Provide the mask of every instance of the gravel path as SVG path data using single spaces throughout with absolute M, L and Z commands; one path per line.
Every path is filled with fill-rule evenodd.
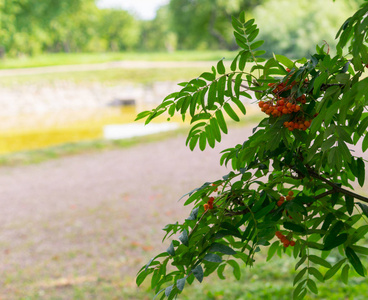
M 37 293 L 44 295 L 59 286 L 81 282 L 95 282 L 102 279 L 121 281 L 129 277 L 133 281 L 138 268 L 159 251 L 168 247 L 160 242 L 164 234 L 161 230 L 166 224 L 182 220 L 189 215 L 191 207 L 184 207 L 176 201 L 185 193 L 207 181 L 214 181 L 229 171 L 218 165 L 221 150 L 243 141 L 250 133 L 251 128 L 234 128 L 218 148 L 191 152 L 185 145 L 185 137 L 183 136 L 159 142 L 135 146 L 130 148 L 68 157 L 33 165 L 13 167 L 4 167 L 0 169 L 0 224 L 2 231 L 0 238 L 0 299 L 17 299 Z
M 184 207 L 176 201 L 185 193 L 207 181 L 213 181 L 230 171 L 218 165 L 221 150 L 232 146 L 245 140 L 251 134 L 251 127 L 240 128 L 231 128 L 230 133 L 217 148 L 191 152 L 184 144 L 185 135 L 163 141 L 135 146 L 131 148 L 72 156 L 33 165 L 13 167 L 1 167 L 0 172 L 0 226 L 2 230 L 0 236 L 0 299 L 17 299 L 31 295 L 43 295 L 42 299 L 72 299 L 64 287 L 104 281 L 121 282 L 134 286 L 134 278 L 138 268 L 158 252 L 167 248 L 167 244 L 160 243 L 164 234 L 161 230 L 165 224 L 182 220 L 189 215 L 191 207 Z M 59 298 L 51 298 L 56 294 Z

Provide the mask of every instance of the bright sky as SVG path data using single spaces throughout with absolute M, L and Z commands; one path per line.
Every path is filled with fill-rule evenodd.
M 169 3 L 169 0 L 97 0 L 96 2 L 98 7 L 103 8 L 121 8 L 129 11 L 135 14 L 142 19 L 152 19 L 155 17 L 156 11 L 159 7 L 168 3 Z

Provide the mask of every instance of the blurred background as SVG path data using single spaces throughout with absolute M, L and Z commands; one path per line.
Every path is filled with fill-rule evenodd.
M 141 123 L 132 124 L 137 113 L 154 107 L 168 94 L 177 90 L 177 83 L 196 77 L 224 57 L 228 65 L 239 50 L 232 35 L 231 18 L 244 10 L 248 19 L 255 18 L 260 30 L 259 39 L 265 40 L 266 57 L 271 57 L 273 53 L 286 55 L 291 58 L 307 57 L 314 52 L 315 45 L 327 44 L 334 51 L 336 32 L 344 21 L 355 12 L 363 0 L 185 0 L 0 0 L 0 206 L 0 299 L 151 299 L 153 294 L 148 290 L 149 282 L 140 289 L 135 288 L 134 277 L 139 268 L 163 247 L 160 242 L 165 224 L 185 217 L 190 208 L 183 211 L 177 200 L 183 194 L 204 182 L 221 176 L 227 171 L 217 166 L 220 149 L 191 152 L 184 145 L 185 131 L 174 117 L 168 124 L 165 116 L 154 125 L 144 128 Z M 227 281 L 201 285 L 188 290 L 182 299 L 289 299 L 292 292 L 293 260 L 276 259 L 270 262 L 260 261 L 260 267 L 244 271 L 240 282 L 235 281 L 229 269 Z M 337 281 L 322 284 L 319 299 L 364 299 L 368 291 L 366 280 L 354 279 L 348 288 Z M 248 103 L 249 118 L 237 125 L 222 147 L 229 147 L 245 139 L 257 117 L 257 108 Z

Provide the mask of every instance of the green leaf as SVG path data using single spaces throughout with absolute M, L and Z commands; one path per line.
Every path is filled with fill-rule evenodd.
M 308 258 L 310 261 L 314 263 L 322 266 L 327 268 L 331 268 L 331 264 L 327 262 L 327 261 L 322 258 L 315 255 L 309 255 Z
M 229 103 L 225 103 L 223 107 L 225 111 L 226 111 L 230 118 L 231 118 L 235 121 L 239 122 L 240 120 L 236 113 L 235 112 L 232 108 Z
M 365 152 L 368 148 L 368 134 L 366 134 L 363 140 L 362 145 L 362 151 Z
M 325 243 L 323 250 L 331 250 L 342 244 L 346 242 L 348 238 L 348 234 L 346 233 L 342 233 L 331 240 L 330 239 L 328 243 Z
M 258 40 L 260 41 L 255 42 L 250 45 L 250 49 L 253 50 L 257 48 L 258 48 L 264 44 L 264 41 L 262 40 Z
M 267 261 L 269 261 L 274 255 L 279 247 L 279 241 L 276 241 L 269 247 L 268 252 Z
M 208 255 L 207 253 L 203 259 L 207 261 L 217 263 L 221 263 L 222 261 L 221 257 L 216 254 L 212 253 L 208 253 Z
M 236 279 L 239 280 L 240 280 L 241 276 L 241 273 L 239 265 L 235 260 L 228 260 L 227 263 L 233 267 L 233 273 Z
M 343 268 L 341 274 L 341 280 L 344 282 L 342 283 L 348 284 L 348 279 L 350 266 L 347 263 Z
M 218 252 L 229 255 L 235 255 L 237 252 L 233 250 L 233 249 L 226 245 L 218 243 L 215 243 L 211 246 L 210 251 L 213 252 Z
M 305 233 L 306 231 L 305 227 L 304 227 L 301 225 L 290 222 L 284 222 L 283 225 L 285 229 L 287 229 L 291 230 L 295 232 L 301 233 Z
M 309 267 L 308 269 L 308 273 L 312 275 L 318 280 L 321 282 L 324 282 L 324 278 L 321 272 L 317 269 L 313 267 Z
M 324 242 L 324 249 L 332 249 L 333 246 L 338 235 L 342 231 L 344 227 L 344 223 L 342 221 L 338 221 L 331 227 L 330 231 L 326 234 Z
M 347 259 L 342 259 L 331 268 L 327 271 L 324 277 L 324 280 L 327 280 L 333 277 L 336 273 L 341 267 L 344 263 L 346 260 Z
M 217 65 L 217 72 L 220 74 L 225 74 L 225 69 L 223 61 L 223 59 L 219 61 Z
M 350 151 L 346 145 L 345 143 L 340 140 L 338 144 L 338 148 L 344 158 L 345 161 L 349 163 L 351 162 L 352 158 Z
M 365 166 L 364 161 L 360 158 L 358 158 L 357 161 L 357 168 L 358 176 L 357 174 L 358 180 L 358 182 L 361 187 L 363 187 L 365 180 Z
M 354 250 L 354 251 L 364 255 L 368 255 L 368 248 L 360 246 L 354 245 L 350 247 Z
M 226 279 L 224 275 L 223 274 L 224 270 L 226 266 L 226 264 L 223 264 L 219 266 L 217 270 L 218 277 L 222 280 L 225 280 Z
M 315 294 L 318 294 L 318 289 L 315 282 L 312 279 L 308 279 L 307 281 L 307 285 L 310 291 Z
M 201 132 L 199 136 L 199 147 L 201 151 L 204 151 L 206 147 L 207 136 L 205 132 Z
M 169 297 L 172 291 L 173 287 L 173 285 L 170 286 L 165 289 L 165 293 L 166 297 Z
M 190 140 L 189 145 L 189 149 L 193 151 L 193 150 L 197 144 L 199 137 L 199 135 L 195 135 L 191 137 Z
M 298 300 L 303 299 L 306 293 L 305 282 L 306 284 L 307 280 L 306 278 L 305 280 L 301 281 L 298 285 L 294 290 L 293 294 L 293 298 L 294 300 Z
M 181 234 L 180 234 L 178 238 L 179 238 L 179 239 L 182 243 L 183 244 L 187 246 L 188 246 L 188 233 L 186 229 L 185 228 Z
M 178 281 L 177 279 L 176 286 L 181 292 L 183 290 L 185 285 L 186 279 L 186 277 L 179 279 Z
M 300 281 L 308 269 L 307 267 L 303 268 L 295 277 L 293 283 L 294 286 Z
M 175 252 L 173 243 L 172 241 L 170 245 L 166 251 L 172 256 L 176 255 L 175 254 Z
M 357 273 L 362 276 L 364 277 L 366 272 L 366 271 L 361 262 L 359 258 L 353 249 L 349 247 L 348 246 L 345 250 L 346 255 L 349 261 L 352 265 Z
M 215 80 L 216 76 L 212 73 L 208 72 L 205 72 L 201 74 L 200 77 L 201 77 L 208 81 L 212 81 Z
M 148 275 L 154 271 L 153 269 L 150 269 L 146 271 L 143 271 L 137 276 L 136 281 L 137 286 L 140 286 Z
M 254 30 L 251 34 L 249 34 L 248 38 L 248 42 L 250 43 L 257 37 L 259 33 L 259 29 Z
M 221 110 L 217 110 L 215 114 L 218 124 L 221 130 L 226 134 L 228 133 L 226 122 L 223 116 L 223 114 Z
M 233 102 L 237 105 L 241 112 L 245 115 L 246 113 L 246 109 L 243 103 L 242 102 L 242 101 L 235 97 L 233 97 L 231 98 Z
M 362 210 L 362 211 L 364 214 L 364 215 L 368 217 L 368 206 L 366 204 L 359 202 L 357 202 L 357 206 L 358 204 Z
M 282 55 L 275 55 L 275 59 L 282 64 L 290 69 L 292 69 L 294 67 L 294 63 L 288 58 Z
M 302 257 L 295 266 L 295 270 L 296 270 L 304 263 L 307 258 L 307 255 L 306 255 L 302 256 Z
M 210 86 L 208 94 L 208 107 L 210 110 L 213 109 L 214 103 L 216 102 L 217 98 L 217 81 L 213 81 L 211 85 Z
M 201 283 L 203 280 L 204 274 L 203 269 L 201 265 L 199 265 L 195 267 L 192 271 L 193 274 L 197 280 Z
M 151 111 L 144 111 L 140 113 L 139 113 L 134 121 L 136 121 L 146 117 L 147 116 L 151 114 Z
M 352 215 L 354 207 L 354 199 L 353 197 L 349 195 L 345 195 L 345 197 L 347 212 L 350 214 L 348 215 Z
M 211 118 L 210 120 L 210 124 L 213 135 L 215 139 L 219 142 L 221 142 L 221 133 L 219 127 L 218 121 L 214 118 Z

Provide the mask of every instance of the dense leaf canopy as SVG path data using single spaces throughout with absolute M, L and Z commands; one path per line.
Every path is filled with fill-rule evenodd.
M 308 292 L 319 293 L 315 281 L 329 280 L 341 269 L 341 278 L 346 283 L 351 269 L 361 276 L 365 276 L 367 271 L 360 259 L 360 255 L 368 255 L 368 248 L 363 241 L 367 233 L 368 198 L 354 192 L 353 185 L 364 186 L 367 157 L 360 155 L 368 150 L 368 79 L 366 75 L 368 64 L 368 1 L 361 8 L 343 23 L 336 36 L 338 43 L 333 53 L 327 43 L 316 47 L 314 55 L 294 61 L 283 55 L 276 55 L 265 61 L 262 40 L 257 40 L 259 30 L 253 19 L 247 21 L 244 13 L 231 20 L 236 42 L 241 49 L 227 71 L 222 59 L 209 71 L 190 81 L 181 83 L 182 90 L 171 94 L 155 109 L 140 113 L 136 119 L 145 118 L 147 123 L 165 112 L 170 116 L 177 114 L 190 121 L 191 127 L 187 140 L 189 147 L 204 150 L 207 146 L 214 147 L 228 131 L 227 119 L 238 121 L 246 115 L 245 98 L 256 99 L 261 111 L 267 115 L 254 129 L 249 139 L 223 151 L 220 163 L 230 166 L 234 170 L 213 182 L 207 182 L 185 195 L 185 205 L 195 205 L 190 215 L 184 222 L 166 225 L 166 238 L 172 237 L 168 250 L 155 257 L 139 271 L 136 283 L 141 284 L 148 275 L 152 274 L 151 285 L 162 298 L 174 299 L 184 288 L 186 283 L 191 284 L 196 278 L 199 282 L 215 271 L 222 279 L 224 268 L 231 266 L 237 279 L 240 275 L 239 261 L 251 267 L 258 252 L 268 247 L 268 260 L 276 253 L 293 256 L 296 260 L 295 268 L 298 272 L 294 280 L 294 299 L 302 299 Z M 327 258 L 337 250 L 342 258 L 332 265 Z M 250 73 L 245 66 L 252 63 Z M 169 262 L 174 268 L 167 268 Z

